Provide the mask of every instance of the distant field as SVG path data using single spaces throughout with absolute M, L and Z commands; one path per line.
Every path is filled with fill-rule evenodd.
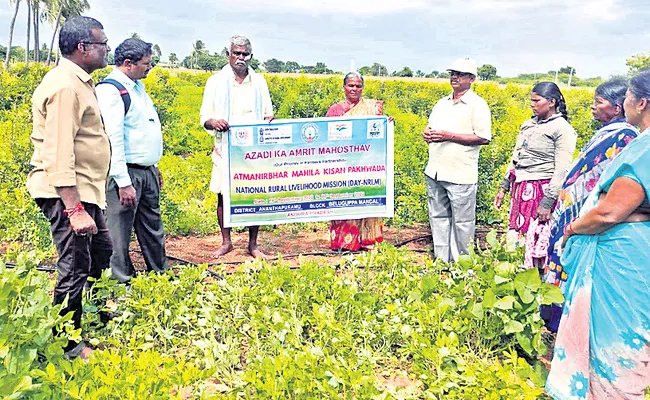
M 449 78 L 437 78 L 405 77 L 383 76 L 364 76 L 364 79 L 370 80 L 391 81 L 423 82 L 440 83 L 445 83 L 449 82 Z M 295 73 L 265 73 L 265 75 L 283 77 L 298 77 L 303 76 L 309 78 L 340 78 L 345 74 L 317 74 Z
M 364 76 L 364 80 L 381 81 L 389 81 L 427 83 L 444 84 L 449 82 L 449 78 L 435 78 L 413 77 L 378 76 L 370 76 Z M 336 78 L 341 79 L 345 74 L 319 74 L 297 73 L 272 73 L 264 72 L 264 76 L 269 76 L 283 78 L 296 78 L 301 77 L 319 79 Z M 162 67 L 174 74 L 181 72 L 193 74 L 202 74 L 210 71 L 197 70 L 182 68 L 172 68 Z M 512 82 L 508 84 L 524 87 L 528 87 L 532 86 L 533 82 L 523 83 Z M 480 83 L 496 83 L 500 88 L 504 88 L 508 85 L 503 83 L 498 83 L 498 81 L 476 81 Z M 559 83 L 560 88 L 564 90 L 567 84 Z M 579 85 L 572 85 L 572 87 L 584 87 Z
M 449 78 L 431 78 L 409 77 L 379 76 L 364 76 L 364 79 L 372 80 L 391 81 L 423 82 L 438 83 L 447 83 Z M 319 74 L 297 73 L 272 73 L 264 72 L 264 75 L 282 77 L 291 77 L 295 78 L 300 77 L 325 79 L 328 78 L 340 78 L 345 74 Z M 194 74 L 209 72 L 207 71 L 183 68 L 172 68 L 162 67 L 173 73 L 183 72 L 188 73 L 196 73 Z

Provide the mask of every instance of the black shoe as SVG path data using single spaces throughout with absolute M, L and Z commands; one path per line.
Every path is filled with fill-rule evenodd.
M 107 324 L 110 321 L 124 314 L 120 311 L 114 311 L 116 312 L 108 311 L 99 311 L 99 316 L 100 320 L 103 324 Z

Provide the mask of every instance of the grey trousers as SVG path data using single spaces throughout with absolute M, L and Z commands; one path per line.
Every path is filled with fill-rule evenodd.
M 446 262 L 457 261 L 460 254 L 468 254 L 468 246 L 474 239 L 477 184 L 457 184 L 436 180 L 426 177 L 429 215 L 433 244 L 434 257 L 439 258 Z
M 153 167 L 144 168 L 140 167 L 136 168 L 129 166 L 128 170 L 134 188 L 136 192 L 136 206 L 122 206 L 119 197 L 119 188 L 114 179 L 110 178 L 107 184 L 106 196 L 107 204 L 107 223 L 113 245 L 113 253 L 110 260 L 110 264 L 113 278 L 124 283 L 129 281 L 135 272 L 129 253 L 129 246 L 132 232 L 134 229 L 146 264 L 147 270 L 161 272 L 168 268 L 164 239 L 164 233 L 160 210 L 160 186 L 157 174 Z

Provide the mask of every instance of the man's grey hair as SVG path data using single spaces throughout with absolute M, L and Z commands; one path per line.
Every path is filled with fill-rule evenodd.
M 77 48 L 78 43 L 90 42 L 93 41 L 92 32 L 95 29 L 103 30 L 103 25 L 98 21 L 90 17 L 82 16 L 76 16 L 67 19 L 61 29 L 59 35 L 59 47 L 62 55 L 67 56 L 72 55 Z
M 251 43 L 249 39 L 243 36 L 239 35 L 235 35 L 230 38 L 229 54 L 232 49 L 232 48 L 236 46 L 245 47 L 249 53 L 252 53 L 252 47 Z
M 137 38 L 128 38 L 115 49 L 114 61 L 116 66 L 121 66 L 127 58 L 134 64 L 138 62 L 146 56 L 152 55 L 152 44 Z

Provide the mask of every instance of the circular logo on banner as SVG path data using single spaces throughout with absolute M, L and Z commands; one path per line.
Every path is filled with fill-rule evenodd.
M 244 129 L 240 129 L 236 131 L 235 132 L 235 136 L 237 143 L 242 144 L 244 144 L 248 142 L 248 132 Z
M 317 140 L 317 139 L 319 135 L 319 129 L 316 124 L 310 123 L 306 123 L 301 129 L 301 136 L 303 140 L 307 143 L 311 143 Z

